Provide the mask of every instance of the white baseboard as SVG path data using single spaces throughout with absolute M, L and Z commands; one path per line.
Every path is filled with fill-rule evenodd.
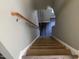
M 19 59 L 22 59 L 22 56 L 25 56 L 27 53 L 27 51 L 34 42 L 38 39 L 40 35 L 38 35 L 27 47 L 20 52 L 20 54 Z
M 79 57 L 79 50 L 76 49 L 72 47 L 66 43 L 61 40 L 55 36 L 52 37 L 54 38 L 58 41 L 69 49 L 71 50 L 72 55 L 78 55 Z
M 7 51 L 5 47 L 0 41 L 0 53 L 2 53 L 5 58 L 8 59 L 14 59 L 12 55 L 10 54 L 8 50 Z

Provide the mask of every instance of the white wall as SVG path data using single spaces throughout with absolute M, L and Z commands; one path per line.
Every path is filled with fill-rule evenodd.
M 31 0 L 35 3 L 33 3 L 35 9 L 39 10 L 40 9 L 46 9 L 48 5 L 49 7 L 51 5 L 52 7 L 55 0 Z
M 62 9 L 60 14 L 59 12 L 59 16 L 58 14 L 56 24 L 55 36 L 59 37 L 59 38 L 74 48 L 78 50 L 79 50 L 79 0 L 69 0 L 67 4 L 65 4 L 65 5 Z
M 7 59 L 12 59 L 9 57 L 7 57 L 7 52 L 5 51 L 9 51 L 8 52 L 12 57 L 14 59 L 18 59 L 21 49 L 22 51 L 26 46 L 27 48 L 28 44 L 30 44 L 34 38 L 38 35 L 40 35 L 36 32 L 39 30 L 33 28 L 29 25 L 23 21 L 21 20 L 20 19 L 17 23 L 16 20 L 17 17 L 14 17 L 10 15 L 11 11 L 18 11 L 19 12 L 30 20 L 34 22 L 36 25 L 38 21 L 35 19 L 37 19 L 35 15 L 34 17 L 33 14 L 36 15 L 37 14 L 33 9 L 31 3 L 32 3 L 31 0 L 0 0 L 0 44 L 3 44 L 1 45 L 0 46 L 4 46 L 5 48 L 5 49 L 0 47 L 0 50 Z
M 64 6 L 67 1 L 70 1 L 68 0 L 55 0 L 53 4 L 53 7 L 56 15 L 58 15 Z
M 46 8 L 48 9 L 41 9 L 40 13 L 43 15 L 38 15 L 39 17 L 39 21 L 42 22 L 50 22 L 50 18 L 55 18 L 55 16 L 54 11 L 52 14 L 52 10 L 53 10 L 50 6 L 48 7 Z
M 50 18 L 55 18 L 55 14 L 53 12 L 52 14 L 52 9 L 53 8 L 49 7 L 44 11 L 44 21 L 50 21 Z

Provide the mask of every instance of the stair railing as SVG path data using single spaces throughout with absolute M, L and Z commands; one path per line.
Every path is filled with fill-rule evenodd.
M 38 26 L 29 20 L 19 13 L 17 12 L 11 12 L 11 15 L 14 16 L 19 17 L 26 21 L 26 22 L 31 23 L 29 24 L 33 26 L 31 27 L 38 28 L 40 27 Z M 18 22 L 18 19 L 17 20 Z

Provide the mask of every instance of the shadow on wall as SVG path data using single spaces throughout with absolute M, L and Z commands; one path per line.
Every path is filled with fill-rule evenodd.
M 51 36 L 54 34 L 55 21 L 55 18 L 51 18 L 50 21 L 50 22 L 45 23 L 41 23 L 39 24 L 40 28 L 40 36 L 44 36 L 42 37 L 46 36 L 44 37 Z
M 55 21 L 56 17 L 54 11 L 52 7 L 48 6 L 47 9 L 42 9 L 38 11 L 38 16 L 40 29 L 40 36 L 46 36 L 44 37 L 51 36 L 54 34 Z
M 55 22 L 55 18 L 51 18 L 49 23 L 47 24 L 46 29 L 46 36 L 52 36 L 54 33 Z

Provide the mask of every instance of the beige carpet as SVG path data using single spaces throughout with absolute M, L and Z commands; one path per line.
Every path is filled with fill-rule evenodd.
M 26 56 L 43 56 L 56 55 L 71 55 L 71 51 L 68 49 L 63 45 L 55 39 L 50 37 L 39 37 L 32 45 L 28 50 L 26 54 Z
M 63 56 L 25 56 L 21 59 L 74 59 L 70 56 L 65 56 L 61 55 Z
M 55 39 L 50 37 L 39 37 L 32 45 L 28 50 L 26 54 L 27 55 L 22 58 L 23 59 L 73 59 L 71 56 L 71 51 L 68 49 L 63 45 Z

